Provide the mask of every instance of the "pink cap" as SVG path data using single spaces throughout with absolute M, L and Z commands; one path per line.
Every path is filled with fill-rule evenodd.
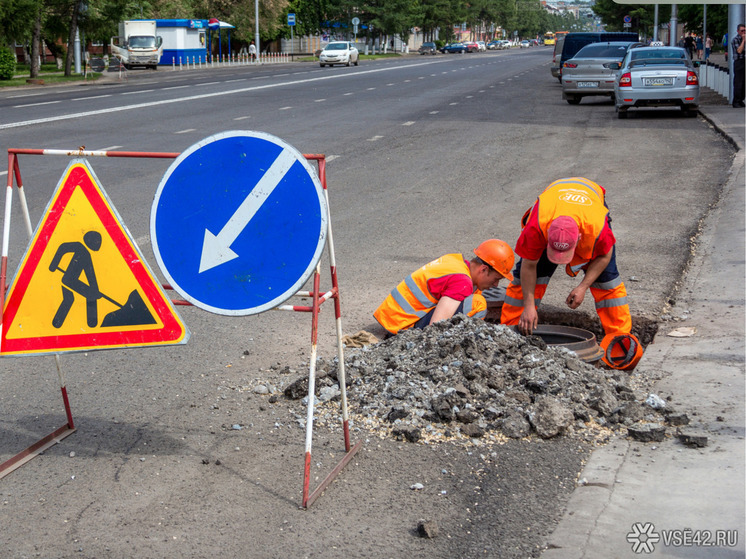
M 575 221 L 571 218 L 567 216 L 561 216 L 554 219 L 548 229 L 548 235 L 547 256 L 550 261 L 555 264 L 562 265 L 569 264 L 574 256 L 574 250 L 579 239 L 579 229 Z

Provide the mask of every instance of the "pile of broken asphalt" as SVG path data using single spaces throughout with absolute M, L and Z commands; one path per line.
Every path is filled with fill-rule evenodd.
M 408 330 L 377 344 L 345 351 L 345 368 L 351 427 L 382 436 L 423 444 L 435 444 L 446 441 L 477 445 L 500 444 L 510 438 L 538 437 L 544 439 L 565 436 L 577 437 L 589 442 L 605 441 L 614 432 L 628 433 L 639 440 L 661 440 L 667 429 L 688 423 L 687 415 L 676 410 L 671 404 L 635 385 L 627 372 L 601 368 L 580 360 L 575 354 L 561 347 L 549 346 L 538 336 L 525 337 L 506 327 L 458 315 L 422 330 Z M 319 359 L 316 372 L 317 422 L 333 428 L 340 425 L 339 407 L 338 362 Z M 288 399 L 301 399 L 307 396 L 308 380 L 303 376 L 285 387 L 284 394 Z

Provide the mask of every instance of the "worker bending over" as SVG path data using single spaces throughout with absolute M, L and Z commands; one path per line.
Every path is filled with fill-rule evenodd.
M 615 238 L 610 226 L 609 210 L 605 202 L 605 189 L 589 179 L 575 177 L 558 180 L 549 185 L 522 218 L 522 230 L 514 251 L 521 257 L 513 272 L 514 277 L 507 289 L 501 317 L 501 324 L 516 325 L 523 334 L 531 334 L 538 324 L 537 308 L 558 265 L 565 265 L 567 274 L 575 278 L 582 269 L 584 278 L 568 295 L 565 303 L 572 309 L 579 308 L 589 288 L 595 301 L 595 306 L 606 336 L 601 345 L 606 353 L 611 345 L 615 357 L 606 354 L 603 360 L 615 368 L 633 368 L 643 353 L 636 338 L 631 335 L 632 324 L 626 290 L 618 272 L 615 257 Z
M 409 328 L 423 328 L 432 323 L 449 318 L 458 313 L 483 319 L 486 314 L 487 304 L 480 291 L 497 286 L 501 278 L 514 279 L 510 271 L 514 264 L 514 254 L 509 244 L 497 239 L 490 239 L 480 244 L 474 251 L 475 257 L 468 262 L 462 254 L 448 254 L 429 263 L 414 272 L 397 286 L 374 312 L 375 319 L 392 335 Z

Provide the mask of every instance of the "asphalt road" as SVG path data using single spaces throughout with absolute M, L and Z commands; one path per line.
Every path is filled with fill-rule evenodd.
M 0 147 L 179 152 L 213 133 L 242 128 L 275 134 L 304 153 L 326 153 L 331 212 L 339 273 L 345 334 L 364 329 L 379 333 L 370 314 L 392 287 L 414 268 L 448 251 L 468 253 L 486 237 L 516 241 L 521 216 L 544 186 L 564 176 L 586 176 L 606 186 L 618 243 L 618 263 L 629 292 L 633 316 L 656 319 L 688 259 L 690 238 L 726 180 L 732 150 L 701 118 L 684 118 L 675 110 L 660 110 L 618 122 L 611 102 L 602 98 L 568 106 L 550 72 L 550 50 L 535 49 L 364 62 L 352 68 L 298 64 L 185 71 L 132 71 L 126 84 L 110 77 L 93 85 L 0 91 Z M 249 318 L 224 318 L 192 308 L 181 308 L 193 335 L 187 346 L 66 355 L 61 358 L 80 431 L 0 482 L 0 541 L 13 556 L 71 556 L 206 556 L 215 544 L 229 556 L 240 556 L 255 536 L 266 551 L 248 556 L 459 556 L 498 548 L 501 556 L 524 556 L 536 550 L 558 515 L 584 453 L 572 442 L 513 448 L 498 476 L 517 475 L 507 500 L 492 499 L 503 487 L 488 484 L 478 457 L 457 449 L 435 451 L 368 440 L 365 455 L 309 516 L 298 513 L 303 435 L 293 422 L 251 395 L 250 388 L 268 378 L 282 382 L 272 365 L 299 367 L 308 359 L 310 328 L 304 315 L 271 312 Z M 64 423 L 54 362 L 49 356 L 0 360 L 0 462 Z M 149 244 L 150 204 L 169 160 L 90 159 L 91 165 L 152 267 L 156 267 Z M 480 509 L 467 494 L 459 504 L 411 496 L 406 481 L 430 467 L 433 480 L 451 468 L 485 487 Z M 68 161 L 62 157 L 21 156 L 21 170 L 33 223 L 38 221 Z M 412 519 L 428 512 L 441 520 L 447 535 L 429 546 L 411 538 Z M 14 271 L 28 242 L 16 199 L 10 229 L 9 274 Z M 560 307 L 572 282 L 556 275 L 544 302 Z M 320 354 L 334 355 L 329 313 L 322 315 Z M 199 458 L 218 456 L 232 467 L 208 479 Z M 236 443 L 222 426 L 234 423 L 249 425 Z M 328 522 L 343 516 L 347 534 L 329 530 Z M 252 450 L 236 462 L 234 447 Z M 474 518 L 480 522 L 479 539 L 471 537 Z M 355 543 L 332 546 L 354 532 Z M 578 310 L 593 317 L 592 300 Z M 497 535 L 511 545 L 504 549 L 494 542 Z M 335 462 L 324 454 L 320 470 Z M 454 478 L 448 494 L 463 488 Z M 294 528 L 292 538 L 282 528 L 288 521 Z M 517 473 L 523 455 L 530 466 Z M 552 486 L 552 469 L 561 481 Z

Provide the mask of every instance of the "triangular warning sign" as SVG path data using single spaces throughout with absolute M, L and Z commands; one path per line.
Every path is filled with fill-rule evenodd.
M 86 160 L 76 159 L 71 162 L 62 177 L 21 263 L 8 293 L 2 316 L 2 335 L 0 339 L 0 355 L 34 354 L 58 354 L 63 352 L 187 343 L 189 332 L 162 290 Z

